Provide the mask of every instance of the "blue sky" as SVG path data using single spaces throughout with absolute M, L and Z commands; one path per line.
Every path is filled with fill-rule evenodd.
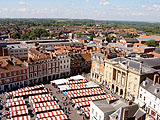
M 160 0 L 0 0 L 0 18 L 63 18 L 88 19 L 107 20 L 111 20 L 142 21 L 159 21 L 160 23 Z

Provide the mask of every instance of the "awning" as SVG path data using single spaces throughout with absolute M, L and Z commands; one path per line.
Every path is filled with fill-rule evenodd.
M 92 89 L 84 89 L 80 90 L 68 91 L 67 93 L 68 95 L 71 94 L 83 93 L 88 92 L 96 91 L 100 91 L 102 89 L 100 88 L 94 88 Z
M 20 117 L 16 117 L 10 119 L 12 120 L 30 120 L 30 116 L 24 116 Z
M 75 107 L 80 107 L 89 106 L 90 105 L 90 101 L 86 101 L 88 102 L 83 102 L 77 103 L 76 102 Z
M 24 101 L 20 101 L 8 103 L 6 105 L 7 107 L 11 107 L 23 105 L 25 104 L 25 101 L 23 100 Z
M 55 105 L 53 106 L 42 107 L 36 108 L 33 110 L 37 113 L 38 112 L 48 111 L 51 110 L 55 110 L 60 109 L 59 105 Z
M 58 105 L 56 101 L 51 101 L 53 102 L 46 102 L 33 104 L 33 108 L 43 107 L 48 106 Z
M 84 107 L 80 109 L 82 110 L 81 111 L 85 112 L 89 112 L 90 111 L 90 107 Z
M 23 97 L 19 97 L 19 98 L 8 99 L 7 102 L 8 103 L 20 101 L 24 100 L 23 99 Z
M 76 80 L 80 80 L 85 79 L 84 77 L 80 75 L 78 75 L 70 77 L 70 79 Z
M 59 80 L 54 80 L 50 82 L 52 83 L 56 83 L 54 84 L 58 85 L 64 84 L 69 81 L 66 79 L 57 79 Z
M 66 115 L 61 115 L 57 116 L 51 117 L 39 119 L 40 120 L 64 120 L 68 119 Z
M 13 117 L 20 116 L 28 114 L 28 110 L 20 110 L 22 111 L 18 111 L 10 112 L 10 117 L 12 118 Z
M 70 98 L 75 98 L 85 96 L 89 96 L 98 95 L 105 94 L 105 91 L 92 91 L 94 92 L 89 92 L 76 94 L 71 94 L 67 96 Z
M 27 106 L 25 105 L 21 105 L 23 106 L 10 107 L 9 110 L 10 111 L 18 111 L 27 109 Z
M 44 88 L 44 87 L 43 83 L 42 85 L 38 85 L 33 87 L 28 87 L 16 90 L 16 91 L 9 92 L 6 94 L 10 95 L 13 95 L 17 93 L 23 92 L 30 91 L 35 89 Z
M 42 95 L 30 96 L 29 95 L 29 99 L 33 99 L 46 97 L 51 97 L 51 95 L 49 94 L 42 94 Z
M 61 110 L 56 110 L 58 111 L 55 111 L 44 113 L 37 114 L 37 117 L 40 118 L 45 118 L 54 116 L 63 115 L 65 113 Z
M 75 84 L 82 83 L 86 83 L 88 81 L 84 79 L 82 80 L 70 81 L 66 82 L 66 84 Z
M 47 90 L 35 90 L 37 91 L 32 91 L 19 93 L 14 94 L 14 97 L 23 96 L 29 95 L 28 96 L 37 94 L 46 93 L 47 93 Z
M 34 103 L 47 101 L 54 101 L 54 98 L 52 97 L 43 97 L 45 98 L 41 98 L 31 99 L 31 102 Z
M 110 94 L 106 94 L 108 95 L 102 95 L 89 97 L 80 98 L 76 99 L 72 99 L 72 102 L 75 103 L 89 101 L 91 101 L 104 99 L 112 97 Z

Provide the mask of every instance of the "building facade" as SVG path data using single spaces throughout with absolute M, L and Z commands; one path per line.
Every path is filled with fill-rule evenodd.
M 21 61 L 17 58 L 12 57 L 8 56 L 2 56 L 4 57 L 0 57 L 0 91 L 6 91 L 10 90 L 14 88 L 24 87 L 24 86 L 28 85 L 28 84 L 27 67 L 24 65 L 22 61 Z
M 140 83 L 144 80 L 145 76 L 148 76 L 153 77 L 155 72 L 157 72 L 152 68 L 148 67 L 139 62 L 125 58 L 123 58 L 119 57 L 119 58 L 110 59 L 110 60 L 108 59 L 105 61 L 104 80 L 108 88 L 114 92 L 115 93 L 121 96 L 126 99 L 135 101 L 138 97 Z
M 98 52 L 94 52 L 92 55 L 92 62 L 91 75 L 91 79 L 96 82 L 100 84 L 103 84 L 104 82 L 104 74 L 105 62 L 105 58 L 106 58 L 104 54 Z
M 144 108 L 148 114 L 149 114 L 155 118 L 155 120 L 157 115 L 159 115 L 160 117 L 160 84 L 156 83 L 155 85 L 154 83 L 151 79 L 147 78 L 146 80 L 141 83 L 139 91 L 139 95 L 138 99 L 142 102 L 144 103 Z

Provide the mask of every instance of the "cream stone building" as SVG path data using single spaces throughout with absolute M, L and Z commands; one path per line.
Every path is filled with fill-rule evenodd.
M 96 82 L 100 84 L 104 83 L 104 70 L 105 60 L 106 56 L 103 54 L 98 52 L 94 52 L 92 56 L 92 64 L 91 75 L 91 79 Z
M 121 96 L 126 99 L 133 100 L 137 99 L 138 96 L 140 83 L 143 81 L 146 76 L 153 77 L 155 72 L 156 72 L 155 69 L 148 67 L 139 62 L 125 58 L 117 57 L 119 58 L 110 59 L 106 59 L 105 62 L 104 76 L 104 80 L 107 86 L 115 93 Z

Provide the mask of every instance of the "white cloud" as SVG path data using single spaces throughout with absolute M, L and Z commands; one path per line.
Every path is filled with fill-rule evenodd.
M 21 12 L 26 12 L 27 10 L 27 8 L 18 8 L 20 9 L 16 9 Z
M 100 0 L 99 4 L 105 6 L 111 5 L 111 3 L 106 0 Z
M 159 11 L 160 11 L 160 4 L 152 4 L 151 6 L 147 6 L 143 5 L 140 7 L 146 10 Z
M 9 9 L 7 8 L 3 8 L 0 10 L 5 11 L 9 11 Z
M 20 5 L 28 5 L 28 3 L 21 1 L 17 3 Z
M 87 2 L 89 2 L 89 0 L 84 0 Z
M 143 16 L 145 14 L 143 13 L 132 13 L 133 16 Z

